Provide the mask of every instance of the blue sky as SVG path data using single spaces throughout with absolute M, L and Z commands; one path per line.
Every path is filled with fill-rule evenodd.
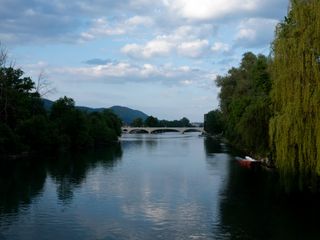
M 54 100 L 65 95 L 73 98 L 77 104 L 93 107 L 109 107 L 115 105 L 122 105 L 137 109 L 161 119 L 178 119 L 186 117 L 193 121 L 202 121 L 204 113 L 218 107 L 218 90 L 214 83 L 216 76 L 225 74 L 230 67 L 238 65 L 243 53 L 249 52 L 269 54 L 276 24 L 285 17 L 288 7 L 288 0 L 116 0 L 79 0 L 75 1 L 55 0 L 0 0 L 0 44 L 8 49 L 10 60 L 23 69 L 26 74 L 36 80 L 41 72 L 57 91 L 45 97 Z

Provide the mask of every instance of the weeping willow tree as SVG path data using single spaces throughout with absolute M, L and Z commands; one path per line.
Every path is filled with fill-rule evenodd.
M 276 37 L 273 43 L 272 87 L 271 98 L 274 108 L 274 115 L 270 122 L 270 140 L 276 161 L 276 165 L 279 170 L 281 178 L 289 189 L 297 185 L 301 190 L 310 187 L 314 190 L 319 189 L 320 163 L 320 0 L 292 0 L 289 13 L 285 20 L 277 26 L 276 33 Z

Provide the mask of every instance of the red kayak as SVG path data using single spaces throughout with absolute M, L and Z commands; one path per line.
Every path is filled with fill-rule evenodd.
M 259 166 L 261 162 L 250 157 L 246 156 L 245 158 L 240 158 L 238 157 L 236 158 L 241 167 L 247 168 L 250 169 L 256 167 L 258 164 Z

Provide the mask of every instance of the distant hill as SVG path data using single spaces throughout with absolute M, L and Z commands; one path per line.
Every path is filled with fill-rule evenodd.
M 148 115 L 141 111 L 122 106 L 113 106 L 109 108 L 93 108 L 82 106 L 76 106 L 76 108 L 83 111 L 92 112 L 100 112 L 104 110 L 109 109 L 113 111 L 125 124 L 130 124 L 134 119 L 139 118 L 143 119 L 143 122 L 148 116 Z M 47 111 L 49 111 L 53 105 L 53 101 L 47 99 L 43 99 L 44 106 Z
M 141 118 L 144 121 L 148 116 L 148 115 L 141 111 L 132 109 L 127 107 L 119 106 L 112 106 L 110 109 L 125 123 L 128 124 L 132 123 L 133 120 L 137 118 Z
M 53 104 L 53 101 L 46 99 L 42 99 L 44 107 L 48 112 L 51 108 Z

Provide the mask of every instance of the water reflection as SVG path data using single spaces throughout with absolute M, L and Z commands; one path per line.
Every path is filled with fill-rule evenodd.
M 209 138 L 204 138 L 204 144 L 207 155 L 214 155 L 216 153 L 220 153 L 224 152 L 225 148 L 224 144 L 220 141 L 218 139 L 207 137 Z
M 118 144 L 114 146 L 107 149 L 100 149 L 83 154 L 70 154 L 58 157 L 59 158 L 49 161 L 48 162 L 47 168 L 50 176 L 54 181 L 57 185 L 58 199 L 64 204 L 69 204 L 72 199 L 74 190 L 80 187 L 82 183 L 85 179 L 89 170 L 97 168 L 98 166 L 102 166 L 106 169 L 111 169 L 116 166 L 122 155 L 121 145 Z
M 121 142 L 122 146 L 85 154 L 67 155 L 59 158 L 43 159 L 29 163 L 24 162 L 6 166 L 2 164 L 0 175 L 0 239 L 90 239 L 256 239 L 320 239 L 318 231 L 319 198 L 281 195 L 277 177 L 263 171 L 249 171 L 238 166 L 226 145 L 212 139 L 200 138 L 196 135 L 164 134 L 131 136 Z
M 31 203 L 34 198 L 41 194 L 45 182 L 46 176 L 46 171 L 43 162 L 4 162 L 0 162 L 0 215 L 10 213 L 19 213 L 19 205 L 27 205 Z
M 218 233 L 224 236 L 232 236 L 232 239 L 319 239 L 320 234 L 318 230 L 317 221 L 320 211 L 318 204 L 320 199 L 319 196 L 312 195 L 290 194 L 285 194 L 279 183 L 279 179 L 276 174 L 262 169 L 258 171 L 254 171 L 243 169 L 234 161 L 229 161 L 229 169 L 228 182 L 222 194 L 220 204 L 221 226 L 218 230 Z
M 59 200 L 64 204 L 70 204 L 72 199 L 74 190 L 79 187 L 86 177 L 88 172 L 98 166 L 101 166 L 106 169 L 110 169 L 116 166 L 122 155 L 122 150 L 120 144 L 109 149 L 99 150 L 83 154 L 71 154 L 54 158 L 50 157 L 46 157 L 36 158 L 29 161 L 0 161 L 0 228 L 9 224 L 11 219 L 8 216 L 14 217 L 19 215 L 20 210 L 26 211 L 35 200 L 42 195 L 47 177 L 50 176 L 56 184 L 57 195 Z

